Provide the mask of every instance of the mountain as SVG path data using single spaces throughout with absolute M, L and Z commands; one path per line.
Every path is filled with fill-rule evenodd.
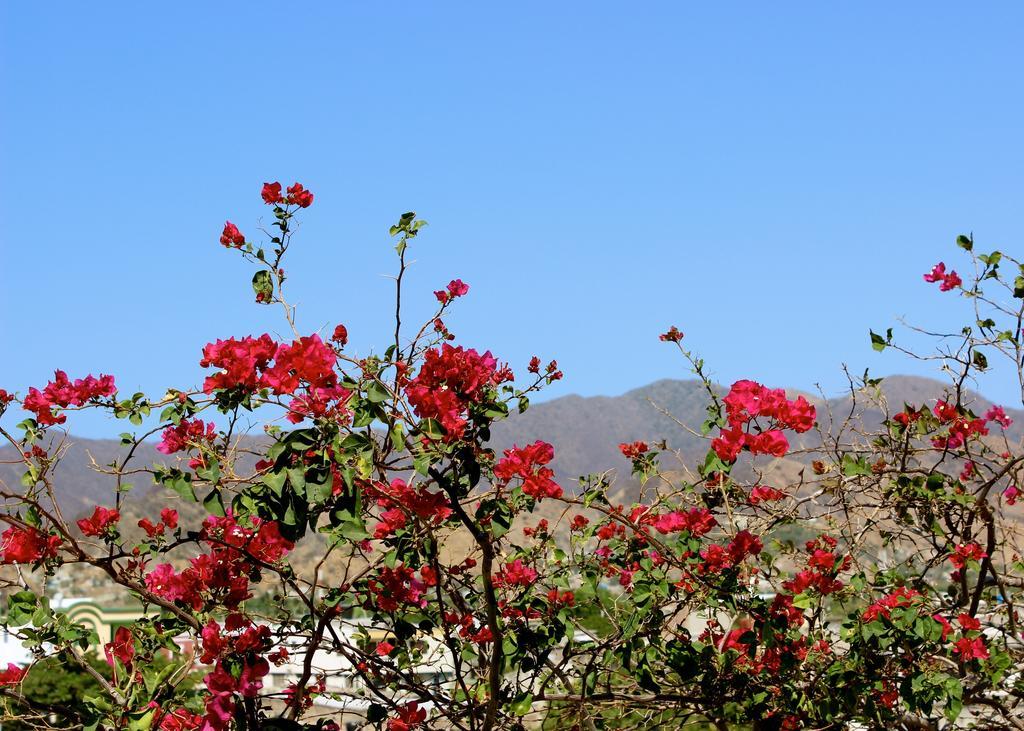
M 613 469 L 621 476 L 629 476 L 629 462 L 620 455 L 617 444 L 637 440 L 656 442 L 664 439 L 691 467 L 707 450 L 707 441 L 685 430 L 680 423 L 697 430 L 704 420 L 707 394 L 698 380 L 661 380 L 618 396 L 584 397 L 573 395 L 535 404 L 524 414 L 516 414 L 492 427 L 492 446 L 499 452 L 514 445 L 525 445 L 540 439 L 554 444 L 556 455 L 553 467 L 564 488 L 571 489 L 577 476 Z M 111 504 L 111 479 L 90 469 L 90 459 L 103 466 L 124 452 L 116 440 L 67 438 L 66 450 L 53 475 L 63 511 L 69 516 L 90 511 L 95 504 Z M 881 389 L 893 412 L 901 409 L 904 402 L 920 406 L 942 396 L 945 384 L 931 379 L 908 376 L 890 376 L 881 382 Z M 819 421 L 827 428 L 830 412 L 837 422 L 852 408 L 849 395 L 827 400 L 803 394 L 818 407 Z M 19 486 L 20 471 L 16 463 L 16 453 L 9 447 L 0 450 L 0 479 L 6 485 Z M 1024 436 L 1024 410 L 1006 409 L 1014 423 L 1007 435 L 1017 442 Z M 140 464 L 170 461 L 148 442 L 136 453 Z M 146 500 L 152 497 L 154 488 L 141 476 L 128 498 L 129 502 Z M 992 403 L 973 392 L 964 400 L 976 413 L 983 413 Z M 870 427 L 880 422 L 881 414 L 871 409 L 859 411 L 861 420 Z M 810 433 L 794 445 L 814 446 Z

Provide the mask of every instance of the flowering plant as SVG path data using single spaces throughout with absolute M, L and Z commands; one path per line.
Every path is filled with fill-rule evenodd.
M 273 210 L 275 231 L 260 245 L 228 221 L 219 241 L 255 267 L 252 284 L 257 304 L 280 307 L 291 336 L 232 336 L 205 345 L 199 365 L 208 369 L 201 388 L 172 388 L 162 398 L 122 394 L 109 374 L 72 380 L 63 372 L 21 397 L 0 390 L 0 410 L 31 415 L 0 433 L 20 455 L 21 486 L 4 484 L 0 559 L 7 567 L 5 628 L 30 648 L 34 662 L 0 671 L 0 697 L 6 718 L 37 728 L 145 729 L 340 729 L 342 723 L 391 731 L 436 728 L 468 729 L 677 727 L 842 728 L 854 721 L 875 728 L 937 728 L 941 720 L 1024 728 L 1021 629 L 1017 606 L 1024 583 L 1013 507 L 1023 458 L 1005 408 L 979 409 L 964 385 L 998 356 L 1011 360 L 1023 387 L 1024 266 L 1002 254 L 976 255 L 971 238 L 959 239 L 977 268 L 969 283 L 940 263 L 924 279 L 968 299 L 975 324 L 943 339 L 939 355 L 953 383 L 935 403 L 888 404 L 881 379 L 854 379 L 843 416 L 825 401 L 741 379 L 725 391 L 713 384 L 675 326 L 660 337 L 678 348 L 707 389 L 706 457 L 674 468 L 672 448 L 638 439 L 621 445 L 639 489 L 625 504 L 607 474 L 587 476 L 571 487 L 557 482 L 553 446 L 540 441 L 495 452 L 489 445 L 492 424 L 528 407 L 530 396 L 563 377 L 556 362 L 533 358 L 520 373 L 487 351 L 455 344 L 443 317 L 471 288 L 458 278 L 434 292 L 436 312 L 404 332 L 401 307 L 408 252 L 425 223 L 408 212 L 390 229 L 398 259 L 395 330 L 382 354 L 350 356 L 345 324 L 323 333 L 300 330 L 283 286 L 296 215 L 315 201 L 305 186 L 266 183 L 261 198 Z M 69 413 L 100 409 L 143 429 L 123 435 L 121 458 L 101 470 L 111 481 L 110 502 L 80 517 L 64 517 L 53 478 Z M 51 607 L 40 580 L 63 567 L 95 572 L 139 601 L 139 615 L 100 644 L 106 672 L 91 664 L 86 651 L 99 642 L 94 630 Z M 99 690 L 71 706 L 49 704 L 22 691 L 27 675 L 51 660 L 88 672 Z M 130 521 L 126 481 L 144 474 L 176 501 Z M 141 464 L 135 455 L 150 438 L 171 463 Z M 890 332 L 870 335 L 875 349 L 903 349 Z M 246 418 L 265 426 L 261 434 L 238 433 Z M 1021 272 L 1008 281 L 1000 266 Z

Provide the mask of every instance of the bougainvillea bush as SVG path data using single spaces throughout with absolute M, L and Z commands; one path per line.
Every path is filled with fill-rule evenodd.
M 948 390 L 923 403 L 888 403 L 879 378 L 852 379 L 847 402 L 824 401 L 743 380 L 719 389 L 674 326 L 661 335 L 707 386 L 707 420 L 691 427 L 706 439 L 706 458 L 679 466 L 666 443 L 622 443 L 640 489 L 626 505 L 608 473 L 559 484 L 551 466 L 556 446 L 537 441 L 495 453 L 488 445 L 492 423 L 528 408 L 530 396 L 563 376 L 554 360 L 507 365 L 481 344 L 459 344 L 444 319 L 470 287 L 457 278 L 435 291 L 436 313 L 411 327 L 402 317 L 406 262 L 425 224 L 408 212 L 390 230 L 397 257 L 394 332 L 384 333 L 376 356 L 350 356 L 345 324 L 304 331 L 285 293 L 285 260 L 299 216 L 315 199 L 302 185 L 267 184 L 261 192 L 274 226 L 260 241 L 227 222 L 219 242 L 251 267 L 255 303 L 280 310 L 288 337 L 230 333 L 196 351 L 206 379 L 195 389 L 178 384 L 159 397 L 119 392 L 116 375 L 64 374 L 21 395 L 1 391 L 4 437 L 21 454 L 22 484 L 2 484 L 7 630 L 32 650 L 33 663 L 0 670 L 2 712 L 22 728 L 155 729 L 510 729 L 713 728 L 717 729 L 1024 728 L 1021 619 L 1017 608 L 1024 582 L 1015 511 L 1023 452 L 1008 436 L 1012 418 L 998 405 L 980 411 L 969 387 L 981 371 L 1023 379 L 1024 266 L 1004 254 L 978 254 L 970 237 L 958 239 L 970 277 L 939 263 L 924 276 L 941 297 L 964 297 L 969 325 L 939 330 L 933 354 L 914 353 L 891 334 L 871 334 L 872 345 L 934 360 L 950 377 Z M 109 502 L 82 516 L 63 515 L 52 477 L 78 410 L 103 410 L 129 424 L 117 462 L 97 468 L 110 479 Z M 94 631 L 50 607 L 43 578 L 73 566 L 87 567 L 140 602 L 139 617 L 98 648 Z M 56 667 L 87 676 L 89 691 L 68 704 L 27 692 L 32 673 Z M 128 485 L 149 482 L 166 498 L 142 501 L 148 513 L 128 520 Z M 148 439 L 167 459 L 150 465 L 135 456 Z M 269 682 L 281 666 L 295 669 L 285 688 Z

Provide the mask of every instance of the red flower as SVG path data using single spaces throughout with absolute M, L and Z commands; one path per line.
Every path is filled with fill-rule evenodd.
M 33 527 L 23 528 L 16 526 L 11 526 L 0 535 L 0 551 L 3 555 L 3 563 L 7 564 L 16 563 L 22 564 L 33 563 L 42 559 L 54 557 L 61 543 L 60 536 L 45 534 Z
M 949 556 L 950 563 L 957 569 L 961 570 L 966 566 L 968 561 L 980 561 L 988 556 L 978 543 L 973 543 L 959 544 Z
M 784 456 L 788 450 L 789 444 L 781 429 L 790 429 L 802 434 L 814 426 L 816 410 L 802 395 L 793 400 L 788 399 L 782 389 L 769 389 L 753 381 L 743 380 L 734 383 L 723 401 L 726 407 L 726 417 L 729 424 L 712 443 L 711 447 L 723 462 L 734 462 L 744 448 L 755 454 L 767 454 L 779 457 Z M 750 428 L 756 421 L 756 428 Z
M 138 521 L 138 526 L 144 530 L 151 539 L 161 535 L 166 531 L 166 524 L 162 521 L 155 524 L 148 518 L 143 518 Z
M 494 578 L 494 587 L 513 586 L 518 586 L 527 587 L 533 584 L 538 577 L 537 571 L 523 564 L 521 558 L 506 564 Z
M 746 530 L 740 530 L 728 545 L 727 550 L 733 562 L 738 564 L 748 556 L 756 556 L 762 551 L 763 545 L 760 539 Z
M 664 342 L 673 342 L 678 343 L 683 339 L 684 335 L 676 326 L 671 326 L 669 330 L 659 336 L 659 339 Z
M 981 628 L 981 624 L 979 620 L 966 613 L 962 613 L 957 617 L 957 621 L 965 631 L 979 630 Z
M 757 505 L 762 502 L 776 501 L 785 498 L 785 493 L 778 489 L 762 485 L 757 485 L 751 491 L 748 499 L 749 505 Z
M 126 626 L 120 626 L 116 632 L 113 641 L 104 645 L 104 653 L 108 664 L 113 668 L 115 658 L 121 662 L 126 668 L 131 668 L 132 663 L 135 653 L 134 640 L 130 631 Z
M 554 471 L 547 466 L 554 458 L 554 451 L 551 445 L 542 441 L 538 441 L 523 448 L 515 447 L 504 451 L 504 457 L 494 466 L 494 474 L 503 487 L 516 477 L 521 478 L 523 492 L 539 500 L 545 497 L 557 498 L 562 496 L 562 489 L 554 480 Z
M 392 644 L 386 641 L 380 641 L 376 646 L 374 652 L 378 655 L 384 657 L 389 656 L 395 648 Z
M 233 247 L 240 248 L 245 242 L 245 237 L 233 223 L 227 221 L 224 226 L 223 232 L 220 238 L 220 243 L 226 247 Z
M 919 592 L 905 587 L 899 587 L 890 594 L 870 605 L 863 615 L 863 621 L 870 622 L 880 617 L 889 618 L 892 609 L 908 606 L 923 596 Z
M 288 196 L 286 200 L 287 203 L 297 205 L 302 208 L 307 208 L 313 203 L 314 196 L 311 192 L 305 189 L 301 184 L 296 182 L 287 189 Z
M 23 401 L 24 408 L 36 414 L 37 421 L 44 426 L 65 423 L 66 415 L 57 415 L 53 412 L 54 408 L 78 407 L 97 399 L 114 395 L 116 391 L 113 376 L 101 375 L 98 379 L 90 375 L 72 382 L 68 378 L 65 372 L 57 370 L 53 381 L 47 384 L 41 392 L 32 386 Z
M 283 202 L 281 194 L 282 185 L 278 182 L 273 183 L 264 183 L 261 194 L 265 203 L 270 204 L 275 204 Z
M 498 370 L 496 359 L 488 351 L 481 355 L 475 350 L 452 346 L 446 343 L 439 348 L 426 351 L 423 364 L 417 376 L 408 383 L 406 390 L 409 401 L 418 417 L 437 420 L 444 429 L 450 442 L 461 437 L 468 422 L 467 415 L 470 405 L 482 401 L 487 390 L 506 380 L 511 380 L 511 373 L 506 369 Z
M 118 510 L 97 506 L 90 518 L 84 518 L 77 521 L 77 525 L 85 536 L 96 537 L 103 535 L 120 520 L 120 515 Z
M 620 452 L 628 459 L 634 460 L 640 457 L 650 449 L 646 442 L 640 441 L 636 441 L 632 443 L 620 443 L 619 446 Z
M 426 709 L 420 709 L 416 702 L 412 702 L 398 709 L 398 714 L 396 718 L 389 719 L 388 724 L 387 731 L 412 731 L 423 723 L 426 719 Z
M 162 440 L 156 447 L 157 451 L 167 455 L 182 451 L 186 451 L 202 443 L 209 443 L 216 437 L 215 425 L 211 422 L 207 424 L 200 420 L 191 420 L 183 419 L 179 424 L 166 428 L 162 433 Z
M 331 340 L 336 343 L 341 347 L 345 346 L 348 341 L 348 331 L 344 324 L 338 324 L 334 330 L 332 335 Z
M 659 515 L 649 513 L 643 517 L 643 523 L 652 525 L 658 532 L 665 534 L 686 531 L 693 537 L 699 537 L 710 531 L 718 523 L 707 508 L 691 508 L 688 512 L 676 511 Z
M 954 652 L 959 654 L 963 662 L 968 662 L 973 659 L 983 660 L 989 657 L 989 653 L 982 638 L 978 637 L 973 639 L 963 637 L 954 644 Z
M 274 357 L 274 365 L 263 372 L 262 384 L 270 387 L 276 394 L 293 394 L 302 384 L 313 388 L 332 388 L 336 383 L 336 375 L 334 369 L 337 357 L 334 351 L 323 343 L 318 335 L 314 334 L 279 346 Z
M 6 669 L 0 671 L 0 686 L 9 686 L 19 684 L 24 678 L 27 673 L 28 669 L 19 667 L 13 663 L 9 663 Z
M 265 368 L 274 357 L 278 347 L 269 335 L 265 334 L 258 338 L 246 337 L 240 339 L 218 340 L 205 346 L 203 350 L 203 357 L 199 364 L 203 367 L 218 367 L 221 371 L 205 379 L 203 389 L 208 394 L 219 389 L 243 388 L 247 391 L 255 391 L 260 387 L 259 370 Z
M 933 619 L 940 624 L 942 628 L 941 633 L 942 631 L 941 639 L 944 643 L 946 641 L 949 634 L 953 632 L 953 628 L 949 621 L 947 620 L 939 614 L 934 614 Z

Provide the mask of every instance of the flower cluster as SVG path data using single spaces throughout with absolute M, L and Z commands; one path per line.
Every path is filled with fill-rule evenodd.
M 283 204 L 288 205 L 296 205 L 302 208 L 307 208 L 312 204 L 314 197 L 313 193 L 305 189 L 303 185 L 297 182 L 287 188 L 287 195 L 283 197 L 281 183 L 276 182 L 272 183 L 264 183 L 261 194 L 263 201 L 269 205 Z
M 335 369 L 338 355 L 315 334 L 299 338 L 291 343 L 278 344 L 268 334 L 255 338 L 249 336 L 239 339 L 219 340 L 204 347 L 201 366 L 221 368 L 220 372 L 207 377 L 204 382 L 204 392 L 211 393 L 218 390 L 238 388 L 245 392 L 254 392 L 265 387 L 277 395 L 293 395 L 286 418 L 294 424 L 308 417 L 317 418 L 331 415 L 340 418 L 347 414 L 345 406 L 352 392 L 340 387 Z
M 497 361 L 489 351 L 481 355 L 475 350 L 446 344 L 440 348 L 427 351 L 419 373 L 406 385 L 406 394 L 417 416 L 423 419 L 434 419 L 444 428 L 448 440 L 455 440 L 461 437 L 468 423 L 468 412 L 471 405 L 482 402 L 487 396 L 487 391 L 512 378 L 511 372 L 506 368 L 499 369 Z
M 671 326 L 669 330 L 659 336 L 659 339 L 663 342 L 671 342 L 678 343 L 683 339 L 684 335 L 676 326 Z
M 469 290 L 469 286 L 460 279 L 455 279 L 450 282 L 445 290 L 439 290 L 434 292 L 435 297 L 442 305 L 446 305 L 456 298 L 466 295 Z
M 220 243 L 224 246 L 230 248 L 241 248 L 245 243 L 245 238 L 236 225 L 229 221 L 226 221 L 220 239 Z
M 63 424 L 66 420 L 66 415 L 54 413 L 54 408 L 80 407 L 93 400 L 114 395 L 116 391 L 113 376 L 101 375 L 98 379 L 90 375 L 72 382 L 64 371 L 57 370 L 53 381 L 49 382 L 41 391 L 32 386 L 23 401 L 24 408 L 35 414 L 38 422 L 42 425 Z
M 770 389 L 750 380 L 741 380 L 733 384 L 728 394 L 724 399 L 728 428 L 724 428 L 719 436 L 712 441 L 712 448 L 721 460 L 728 463 L 735 462 L 742 450 L 746 449 L 752 454 L 767 454 L 779 457 L 784 456 L 790 445 L 781 430 L 788 428 L 800 434 L 811 429 L 815 421 L 815 409 L 802 395 L 793 400 L 788 399 L 782 389 Z M 758 422 L 758 418 L 766 420 L 765 424 Z
M 114 528 L 120 519 L 120 512 L 116 509 L 109 509 L 98 505 L 94 510 L 93 514 L 88 518 L 78 519 L 77 524 L 83 535 L 90 537 L 97 537 L 105 535 L 109 533 L 111 528 Z
M 258 564 L 274 564 L 294 548 L 294 544 L 282 536 L 276 522 L 253 519 L 253 528 L 242 527 L 230 514 L 222 518 L 210 516 L 204 523 L 201 539 L 211 547 L 210 551 L 191 560 L 191 564 L 178 574 L 170 564 L 160 564 L 144 577 L 147 588 L 156 595 L 168 601 L 179 602 L 197 611 L 209 604 L 221 604 L 229 609 L 236 609 L 240 603 L 249 597 L 250 574 Z
M 388 487 L 378 483 L 371 487 L 370 493 L 376 495 L 378 506 L 382 508 L 381 521 L 375 528 L 374 537 L 380 539 L 390 536 L 407 526 L 410 515 L 414 515 L 429 524 L 438 525 L 448 518 L 452 512 L 445 495 L 420 488 L 414 488 L 401 479 L 396 477 Z
M 504 457 L 494 465 L 494 474 L 501 486 L 507 485 L 513 478 L 522 479 L 522 489 L 524 493 L 540 500 L 546 497 L 557 498 L 562 495 L 562 489 L 554 480 L 554 472 L 548 465 L 554 458 L 554 451 L 552 445 L 539 440 L 533 444 L 521 448 L 516 446 L 504 451 Z
M 57 551 L 62 543 L 59 536 L 46 534 L 34 527 L 24 527 L 12 525 L 0 535 L 0 552 L 3 564 L 28 564 L 56 556 Z
M 202 649 L 201 662 L 214 665 L 213 669 L 204 679 L 208 693 L 204 729 L 211 731 L 222 731 L 229 728 L 236 708 L 236 697 L 255 698 L 263 687 L 262 679 L 270 672 L 270 664 L 263 654 L 272 646 L 269 627 L 253 624 L 251 620 L 236 612 L 228 616 L 223 632 L 218 623 L 212 619 L 201 629 Z
M 215 425 L 211 422 L 207 423 L 197 419 L 192 420 L 184 419 L 179 424 L 166 428 L 161 435 L 161 441 L 156 447 L 157 451 L 169 455 L 174 453 L 191 449 L 199 445 L 212 443 L 216 435 Z M 195 469 L 203 464 L 201 458 L 195 458 L 190 463 L 190 467 Z
M 218 340 L 205 346 L 200 366 L 205 367 L 213 367 L 221 369 L 218 373 L 206 377 L 203 386 L 204 392 L 208 394 L 217 390 L 238 388 L 248 392 L 254 392 L 261 387 L 259 371 L 266 367 L 273 358 L 277 350 L 277 344 L 269 335 L 265 334 L 257 338 L 249 336 L 238 339 Z
M 985 418 L 973 418 L 962 414 L 960 408 L 945 401 L 939 400 L 933 410 L 934 414 L 941 424 L 948 425 L 948 434 L 944 436 L 937 436 L 932 439 L 932 445 L 938 449 L 959 449 L 971 438 L 977 436 L 984 436 L 989 434 Z
M 983 550 L 981 546 L 973 542 L 971 543 L 962 543 L 957 545 L 952 553 L 948 557 L 950 562 L 956 569 L 961 570 L 965 568 L 970 561 L 978 562 L 987 557 L 987 553 Z
M 524 564 L 521 559 L 517 559 L 506 564 L 493 579 L 493 583 L 496 588 L 517 586 L 522 587 L 529 587 L 537 580 L 538 574 L 534 569 Z
M 375 576 L 367 581 L 369 596 L 367 603 L 367 607 L 375 607 L 382 612 L 393 612 L 403 605 L 418 607 L 426 606 L 426 600 L 424 594 L 427 584 L 416 578 L 414 571 L 411 567 L 400 565 L 394 568 L 381 567 Z
M 790 580 L 783 583 L 783 587 L 794 595 L 802 594 L 814 588 L 820 595 L 826 596 L 842 589 L 843 583 L 836 578 L 840 572 L 850 567 L 852 560 L 851 556 L 839 557 L 837 551 L 837 540 L 829 536 L 823 535 L 812 541 L 808 541 L 804 546 L 808 554 L 807 568 L 800 571 Z
M 892 592 L 873 603 L 864 611 L 862 618 L 864 622 L 872 622 L 879 618 L 890 619 L 892 610 L 907 607 L 923 599 L 923 595 L 918 591 L 900 586 Z
M 946 272 L 946 266 L 942 261 L 934 266 L 930 272 L 923 275 L 924 281 L 931 283 L 938 282 L 940 291 L 948 291 L 962 285 L 962 278 L 954 271 Z

